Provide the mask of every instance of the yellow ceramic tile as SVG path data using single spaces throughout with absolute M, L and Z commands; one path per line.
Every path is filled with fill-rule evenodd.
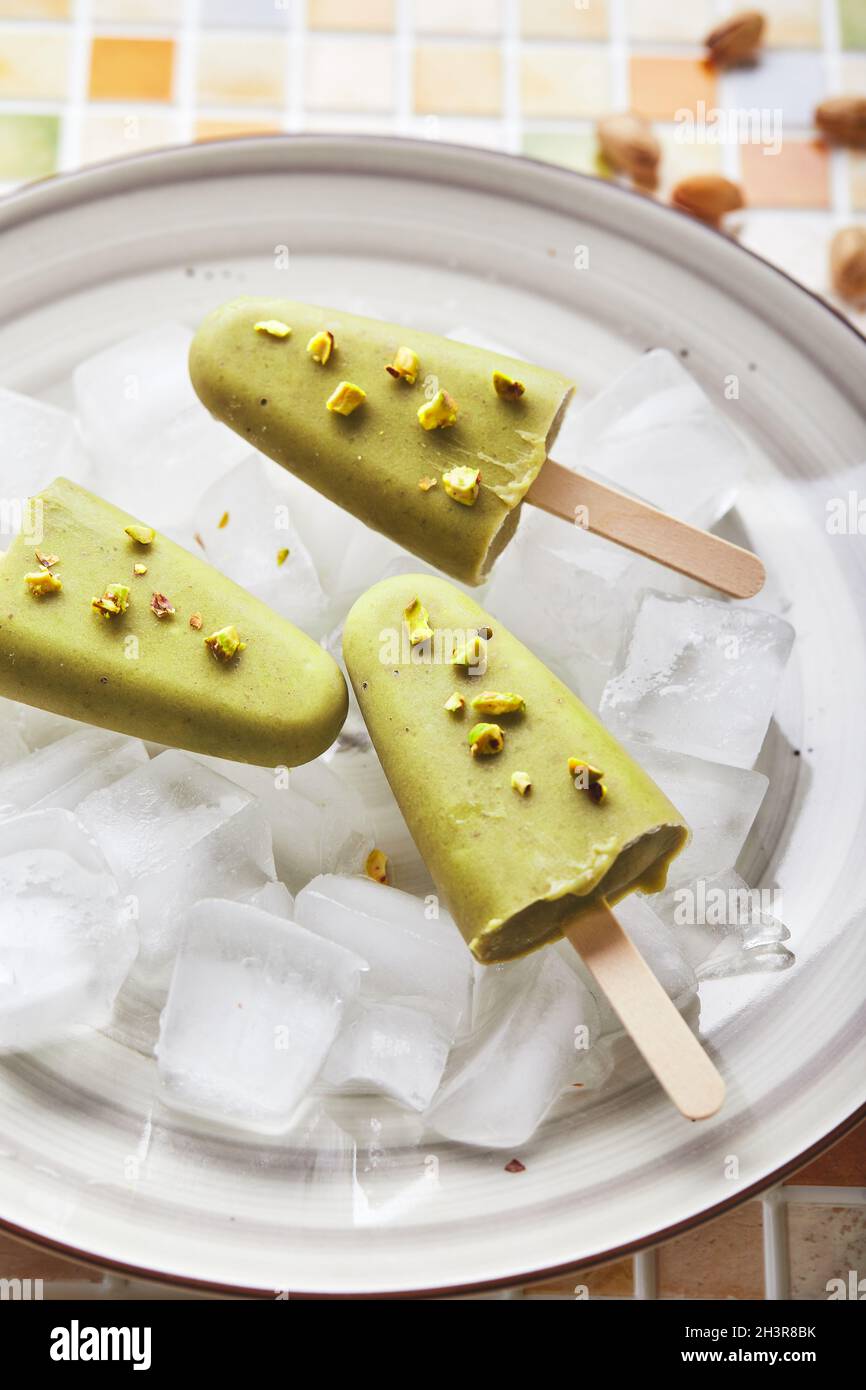
M 715 74 L 702 60 L 694 58 L 662 57 L 633 55 L 630 62 L 631 106 L 649 119 L 672 120 L 680 110 L 694 111 L 701 100 L 709 108 L 717 104 L 717 86 Z
M 92 18 L 99 22 L 119 21 L 145 23 L 170 23 L 180 21 L 183 13 L 183 0 L 91 0 L 91 8 Z
M 669 3 L 659 4 L 659 0 L 626 0 L 626 23 L 628 36 L 631 40 L 662 42 L 670 41 L 683 42 L 699 47 L 716 22 L 716 14 L 713 0 L 690 0 L 686 3 Z
M 32 20 L 45 19 L 65 19 L 71 16 L 71 0 L 0 0 L 0 18 L 28 19 Z
M 523 51 L 521 58 L 521 98 L 523 113 L 528 116 L 569 117 L 586 117 L 598 114 L 610 108 L 610 74 L 606 56 L 595 53 L 585 53 L 557 47 L 533 46 Z
M 683 1299 L 764 1299 L 762 1212 L 760 1202 L 750 1202 L 717 1219 L 667 1243 L 659 1248 L 659 1296 Z
M 464 0 L 415 0 L 414 9 L 415 28 L 420 33 L 483 35 L 492 35 L 500 32 L 502 21 L 502 0 L 473 0 L 469 3 Z
M 126 156 L 180 142 L 182 133 L 177 118 L 169 115 L 142 112 L 117 115 L 91 113 L 85 117 L 82 129 L 80 155 L 81 163 L 86 164 Z
M 198 47 L 197 94 L 200 105 L 281 107 L 284 101 L 287 60 L 284 38 L 271 35 L 224 35 L 202 35 Z
M 853 210 L 861 212 L 866 210 L 866 154 L 851 152 L 849 156 L 849 176 L 851 203 Z
M 67 76 L 68 34 L 61 30 L 27 30 L 17 31 L 10 29 L 0 34 L 0 98 L 59 99 L 66 95 L 68 84 Z
M 21 113 L 0 113 L 0 179 L 17 181 L 45 177 L 56 172 L 60 121 L 59 116 Z
M 608 30 L 607 0 L 588 0 L 577 4 L 572 0 L 521 0 L 521 31 L 523 36 L 533 38 L 570 38 L 586 40 L 607 38 Z
M 840 64 L 840 74 L 839 91 L 849 93 L 866 93 L 866 57 L 846 55 L 842 57 Z
M 420 114 L 467 114 L 485 116 L 500 114 L 502 97 L 501 58 L 499 50 L 491 47 L 444 45 L 421 45 L 416 49 L 414 66 L 415 110 Z
M 666 200 L 669 191 L 679 180 L 693 174 L 719 172 L 723 169 L 722 148 L 718 145 L 692 143 L 677 137 L 680 133 L 678 127 L 672 130 L 657 126 L 655 132 L 662 148 L 659 184 L 656 194 Z
M 350 30 L 387 31 L 393 29 L 395 18 L 395 0 L 352 0 L 307 0 L 307 27 L 314 30 Z
M 822 24 L 821 20 L 822 0 L 761 0 L 759 7 L 766 16 L 767 22 L 765 41 L 769 46 L 822 48 Z
M 392 109 L 394 100 L 393 47 L 392 42 L 375 40 L 357 42 L 321 39 L 308 42 L 305 53 L 306 73 L 306 105 L 309 110 L 354 111 L 387 111 Z
M 100 36 L 92 40 L 89 94 L 92 100 L 111 100 L 170 101 L 172 94 L 174 55 L 174 42 L 166 39 L 149 39 Z
M 522 151 L 525 155 L 593 175 L 600 175 L 600 169 L 597 161 L 598 144 L 594 131 L 568 132 L 541 130 L 530 130 L 523 133 Z
M 277 123 L 262 121 L 225 120 L 214 118 L 202 118 L 196 121 L 195 132 L 195 139 L 202 142 L 212 140 L 240 138 L 247 136 L 265 135 L 282 133 L 282 127 Z
M 759 145 L 747 144 L 741 147 L 741 176 L 748 204 L 758 207 L 797 208 L 826 208 L 830 207 L 829 160 L 827 149 L 816 141 L 787 139 L 776 156 L 766 156 Z
M 825 1300 L 831 1297 L 835 1300 L 862 1299 L 866 1286 L 859 1283 L 866 1277 L 866 1208 L 831 1207 L 814 1204 L 790 1204 L 787 1210 L 791 1268 L 791 1296 L 795 1299 Z

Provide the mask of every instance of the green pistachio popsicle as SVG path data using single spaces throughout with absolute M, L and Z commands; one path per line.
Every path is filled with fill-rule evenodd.
M 329 499 L 428 562 L 467 583 L 480 583 L 516 528 L 521 501 L 544 464 L 574 385 L 557 373 L 433 335 L 331 309 L 284 300 L 240 298 L 215 309 L 198 330 L 190 352 L 190 375 L 196 392 L 211 413 Z
M 203 561 L 125 513 L 65 479 L 58 479 L 27 505 L 27 524 L 0 563 L 0 694 L 69 717 L 159 743 L 264 766 L 297 765 L 316 758 L 334 741 L 347 715 L 347 690 L 339 667 L 314 641 Z
M 611 904 L 637 889 L 653 892 L 663 888 L 669 861 L 688 841 L 688 827 L 670 802 L 606 729 L 534 655 L 469 597 L 440 579 L 413 574 L 381 581 L 357 601 L 346 620 L 342 651 L 372 739 L 406 821 L 444 899 L 478 962 L 511 960 L 562 936 L 562 927 L 582 909 L 602 899 Z

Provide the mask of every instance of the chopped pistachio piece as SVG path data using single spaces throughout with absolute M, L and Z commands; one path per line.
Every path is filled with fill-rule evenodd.
M 444 705 L 444 709 L 449 712 L 453 713 L 462 711 L 465 706 L 465 702 L 464 697 L 457 692 L 453 692 Z
M 365 862 L 365 873 L 372 879 L 381 884 L 387 884 L 389 880 L 389 862 L 388 857 L 382 850 L 374 849 L 368 856 Z
M 601 770 L 582 759 L 570 758 L 568 762 L 568 769 L 573 779 L 576 789 L 587 792 L 591 799 L 596 802 L 602 801 L 607 794 L 607 788 L 602 779 L 604 775 Z
M 255 323 L 254 328 L 256 332 L 281 339 L 287 338 L 292 332 L 292 328 L 284 322 L 274 319 L 268 319 L 259 321 Z
M 62 591 L 62 582 L 59 576 L 55 575 L 47 568 L 42 568 L 35 572 L 27 573 L 24 577 L 24 581 L 31 594 L 38 597 Z
M 470 636 L 457 638 L 453 646 L 449 659 L 449 664 L 464 667 L 477 667 L 483 663 L 485 656 L 484 638 L 478 633 Z
M 471 702 L 472 708 L 482 715 L 499 715 L 511 713 L 525 713 L 525 701 L 518 695 L 510 692 L 484 691 L 474 698 Z
M 190 628 L 197 631 L 202 629 L 203 624 L 203 618 L 201 614 L 196 612 L 190 616 L 189 623 Z
M 281 567 L 285 562 L 289 556 L 290 553 L 289 548 L 282 548 L 277 551 L 276 560 L 278 566 Z
M 129 606 L 129 589 L 126 585 L 115 583 L 107 586 L 101 598 L 93 598 L 92 606 L 103 618 L 108 619 L 121 615 L 126 612 Z
M 366 399 L 366 392 L 358 386 L 346 381 L 342 381 L 325 404 L 330 412 L 346 416 L 354 412 Z
M 434 476 L 424 476 L 419 480 L 418 485 L 419 490 L 426 493 L 436 486 L 438 479 Z
M 150 527 L 134 524 L 125 528 L 125 533 L 134 541 L 142 546 L 150 545 L 155 539 L 155 530 Z
M 438 428 L 452 427 L 457 422 L 458 408 L 453 398 L 444 390 L 440 389 L 433 399 L 417 410 L 417 418 L 422 427 L 428 431 Z
M 429 622 L 429 613 L 416 597 L 404 610 L 404 619 L 408 628 L 410 643 L 413 647 L 433 637 L 433 631 Z
M 504 399 L 519 399 L 525 392 L 525 383 L 512 378 L 501 371 L 495 370 L 492 377 L 494 389 L 497 395 Z
M 400 346 L 397 350 L 391 364 L 386 364 L 386 371 L 396 379 L 402 379 L 411 385 L 415 385 L 420 368 L 420 361 L 418 355 L 411 349 L 405 346 Z
M 492 723 L 480 723 L 475 725 L 469 734 L 469 743 L 472 756 L 490 756 L 500 753 L 504 746 L 504 732 L 499 725 Z
M 442 475 L 443 486 L 447 494 L 454 500 L 466 506 L 473 506 L 478 496 L 479 488 L 480 470 L 462 465 L 458 465 Z
M 176 610 L 165 595 L 158 592 L 153 592 L 150 606 L 151 610 L 158 619 L 162 619 L 174 615 Z
M 235 626 L 230 625 L 215 632 L 203 640 L 216 659 L 225 662 L 230 662 L 234 657 L 245 649 L 246 645 L 241 639 Z
M 334 349 L 335 342 L 333 333 L 327 330 L 323 330 L 313 335 L 308 342 L 306 350 L 313 360 L 322 365 L 326 365 Z
M 147 574 L 147 566 L 140 563 L 135 563 L 133 572 L 135 576 L 140 577 Z
M 228 525 L 230 518 L 230 513 L 226 510 L 221 516 L 217 524 L 217 529 L 223 529 Z
M 519 795 L 524 796 L 531 790 L 532 785 L 531 780 L 526 772 L 522 771 L 516 771 L 512 774 L 511 781 L 511 786 Z
M 47 554 L 36 548 L 35 553 L 36 561 L 44 568 L 49 570 L 60 563 L 60 557 L 53 554 Z

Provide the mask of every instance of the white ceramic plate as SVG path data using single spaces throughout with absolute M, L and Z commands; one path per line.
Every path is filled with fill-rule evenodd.
M 866 343 L 826 307 L 734 243 L 638 196 L 557 169 L 478 151 L 390 140 L 312 137 L 181 148 L 37 186 L 0 207 L 0 383 L 57 400 L 76 360 L 126 332 L 170 316 L 194 322 L 218 300 L 240 292 L 276 293 L 344 306 L 442 331 L 467 322 L 575 375 L 592 391 L 650 344 L 688 353 L 688 366 L 753 443 L 753 473 L 738 506 L 734 528 L 757 547 L 799 633 L 795 659 L 761 762 L 772 784 L 743 865 L 750 882 L 781 887 L 798 963 L 787 973 L 704 986 L 702 1032 L 729 1085 L 726 1107 L 713 1122 L 690 1128 L 639 1070 L 596 1099 L 566 1097 L 522 1155 L 525 1173 L 503 1171 L 508 1156 L 436 1142 L 391 1108 L 349 1098 L 277 1144 L 196 1134 L 152 1109 L 152 1060 L 98 1035 L 0 1065 L 0 1218 L 11 1229 L 117 1266 L 217 1288 L 355 1295 L 478 1288 L 577 1265 L 651 1240 L 745 1197 L 852 1119 L 865 1101 L 866 933 L 863 929 L 866 741 L 863 616 L 866 581 L 862 538 L 828 535 L 825 502 L 857 486 L 850 472 L 866 458 Z M 739 400 L 723 401 L 724 384 L 739 380 Z M 588 247 L 589 268 L 574 268 L 579 247 Z

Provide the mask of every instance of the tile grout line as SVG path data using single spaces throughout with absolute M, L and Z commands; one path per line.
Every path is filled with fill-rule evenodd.
M 611 88 L 611 107 L 613 111 L 630 109 L 630 83 L 629 50 L 625 6 L 625 0 L 609 0 L 608 11 L 609 37 L 607 42 L 609 67 L 612 79 Z
M 305 91 L 307 24 L 306 0 L 295 0 L 292 6 L 290 25 L 283 30 L 283 41 L 287 46 L 283 108 L 281 114 L 281 124 L 290 132 L 302 132 L 306 127 L 306 110 Z M 286 0 L 282 0 L 281 8 L 285 9 Z
M 395 89 L 393 106 L 397 133 L 404 136 L 412 133 L 414 84 L 413 69 L 414 28 L 410 0 L 397 0 L 394 29 L 392 38 L 395 61 Z
M 522 148 L 522 111 L 520 75 L 521 27 L 519 0 L 505 0 L 502 21 L 500 48 L 502 59 L 502 84 L 500 116 L 503 134 L 502 147 L 508 153 L 519 154 Z
M 790 1299 L 790 1269 L 786 1201 L 780 1194 L 780 1189 L 774 1188 L 761 1198 L 764 1265 L 764 1296 L 767 1301 L 786 1301 Z
M 788 1205 L 817 1205 L 859 1208 L 866 1207 L 866 1187 L 827 1186 L 819 1185 L 814 1186 L 790 1184 L 783 1187 L 780 1191 L 781 1200 Z
M 82 162 L 83 144 L 82 138 L 85 113 L 87 109 L 89 63 L 92 31 L 91 0 L 75 0 L 71 18 L 66 100 L 62 109 L 61 139 L 59 144 L 57 167 L 67 171 L 79 168 Z
M 638 1251 L 633 1258 L 634 1284 L 634 1297 L 639 1300 L 658 1300 L 659 1294 L 659 1247 Z
M 176 69 L 174 75 L 174 91 L 173 110 L 177 118 L 180 141 L 194 142 L 196 121 L 196 89 L 197 43 L 199 31 L 199 0 L 184 0 L 181 16 L 181 22 L 176 41 Z
M 829 92 L 841 91 L 841 39 L 838 12 L 836 0 L 821 0 L 822 63 Z M 830 148 L 829 160 L 830 192 L 831 206 L 829 210 L 831 218 L 844 220 L 851 215 L 851 202 L 849 177 L 849 154 L 847 150 Z

